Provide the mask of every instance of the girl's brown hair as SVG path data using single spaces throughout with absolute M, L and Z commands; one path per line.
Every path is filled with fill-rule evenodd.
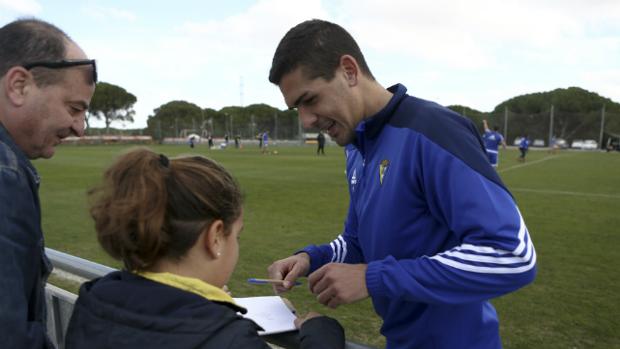
M 169 159 L 146 148 L 135 148 L 120 157 L 106 170 L 102 184 L 90 190 L 88 195 L 91 202 L 90 213 L 94 220 L 99 242 L 105 251 L 113 257 L 123 261 L 126 269 L 139 271 L 146 270 L 162 257 L 179 259 L 194 245 L 201 232 L 218 219 L 224 222 L 226 233 L 229 234 L 231 225 L 240 217 L 242 208 L 242 196 L 238 185 L 231 175 L 221 166 L 208 158 L 200 156 L 192 156 Z

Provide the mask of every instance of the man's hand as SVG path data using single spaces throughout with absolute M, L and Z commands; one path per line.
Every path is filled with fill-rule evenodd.
M 317 295 L 317 300 L 321 303 L 331 308 L 335 308 L 340 305 L 352 303 L 363 299 L 369 296 L 368 291 L 366 286 L 365 275 L 367 268 L 367 264 L 355 264 L 329 263 L 320 268 L 310 275 L 308 279 L 311 292 Z
M 485 119 L 481 120 L 483 121 L 483 127 L 485 131 L 489 131 L 490 130 L 488 126 L 487 120 Z
M 269 278 L 280 280 L 284 280 L 283 285 L 274 285 L 274 291 L 278 294 L 289 290 L 293 287 L 295 282 L 298 277 L 306 275 L 310 268 L 310 258 L 308 254 L 304 252 L 276 261 L 268 267 Z

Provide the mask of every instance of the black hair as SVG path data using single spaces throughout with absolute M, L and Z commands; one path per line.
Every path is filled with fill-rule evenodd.
M 350 55 L 355 58 L 362 72 L 373 81 L 374 78 L 359 47 L 352 36 L 342 27 L 333 23 L 317 19 L 313 19 L 301 23 L 290 29 L 281 40 L 274 55 L 268 81 L 278 85 L 283 76 L 291 72 L 300 66 L 308 78 L 312 79 L 321 77 L 328 81 L 332 79 L 343 55 Z

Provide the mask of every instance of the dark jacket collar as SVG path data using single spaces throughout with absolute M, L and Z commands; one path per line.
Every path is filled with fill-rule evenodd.
M 395 110 L 406 95 L 407 88 L 401 84 L 396 84 L 386 89 L 390 91 L 393 95 L 389 102 L 376 114 L 364 120 L 357 126 L 356 131 L 365 133 L 366 138 L 374 139 L 379 134 L 385 124 L 389 121 Z
M 82 338 L 78 333 L 90 333 L 93 337 L 87 339 L 90 343 L 99 342 L 104 343 L 108 332 L 120 333 L 127 337 L 124 348 L 143 347 L 144 343 L 150 343 L 152 348 L 181 347 L 198 347 L 208 339 L 217 335 L 232 323 L 240 319 L 235 305 L 212 302 L 201 296 L 150 280 L 125 271 L 111 273 L 102 278 L 93 280 L 82 285 L 72 318 L 68 337 L 75 347 L 82 347 Z M 170 343 L 175 343 L 173 347 Z
M 373 143 L 375 139 L 380 133 L 383 128 L 389 121 L 397 108 L 406 95 L 407 88 L 401 84 L 396 84 L 386 89 L 393 94 L 391 99 L 389 101 L 380 111 L 364 120 L 358 124 L 355 130 L 355 139 L 351 145 L 358 149 L 361 153 L 366 153 L 367 147 L 372 145 L 367 143 Z
M 2 123 L 0 123 L 0 143 L 4 143 L 14 153 L 16 157 L 18 162 L 22 163 L 31 173 L 37 185 L 39 184 L 40 178 L 35 168 L 22 149 L 18 147 L 13 138 L 9 133 Z

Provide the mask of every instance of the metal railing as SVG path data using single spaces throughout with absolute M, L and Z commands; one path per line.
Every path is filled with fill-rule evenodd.
M 47 315 L 47 327 L 49 336 L 56 346 L 60 349 L 64 348 L 65 335 L 77 296 L 77 295 L 49 284 L 46 287 Z M 65 253 L 48 248 L 46 248 L 46 253 L 55 268 L 71 274 L 88 280 L 103 276 L 111 272 L 116 271 L 116 269 Z M 279 334 L 264 336 L 265 340 L 270 343 L 287 349 L 299 347 L 299 340 L 296 332 L 289 332 Z M 345 345 L 345 349 L 375 349 L 372 347 L 361 344 L 347 341 Z

